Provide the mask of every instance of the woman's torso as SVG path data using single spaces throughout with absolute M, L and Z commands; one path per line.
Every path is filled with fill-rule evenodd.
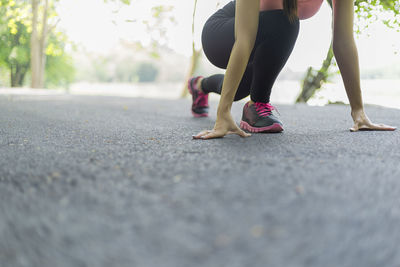
M 302 20 L 307 19 L 311 17 L 317 13 L 321 6 L 323 2 L 323 0 L 298 0 L 298 17 Z M 270 10 L 277 9 L 283 9 L 283 1 L 281 0 L 260 0 L 260 11 Z

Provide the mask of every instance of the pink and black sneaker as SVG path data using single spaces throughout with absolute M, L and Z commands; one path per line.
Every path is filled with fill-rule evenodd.
M 241 129 L 254 133 L 277 133 L 283 131 L 283 126 L 281 121 L 277 117 L 272 114 L 272 111 L 276 108 L 268 103 L 256 102 L 252 105 L 246 103 L 243 109 L 243 114 L 242 119 L 240 125 Z
M 199 90 L 196 85 L 198 81 L 203 76 L 198 76 L 196 77 L 192 77 L 188 82 L 188 89 L 190 93 L 192 96 L 193 103 L 192 104 L 191 110 L 194 117 L 207 117 L 209 108 L 208 101 L 208 94 L 206 94 Z

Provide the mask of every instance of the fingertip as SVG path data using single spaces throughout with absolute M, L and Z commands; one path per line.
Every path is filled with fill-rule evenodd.
M 194 135 L 192 135 L 193 139 L 201 139 L 203 137 L 201 133 L 200 134 Z
M 240 136 L 246 138 L 247 137 L 251 137 L 251 134 L 248 133 L 244 133 Z
M 239 136 L 242 137 L 250 137 L 251 135 L 251 134 L 244 132 L 246 131 L 240 130 L 239 132 Z

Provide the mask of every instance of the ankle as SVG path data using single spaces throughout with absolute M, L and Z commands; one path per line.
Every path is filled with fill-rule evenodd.
M 204 93 L 204 92 L 201 85 L 202 84 L 202 80 L 205 78 L 199 78 L 197 81 L 196 86 L 199 91 L 203 93 Z

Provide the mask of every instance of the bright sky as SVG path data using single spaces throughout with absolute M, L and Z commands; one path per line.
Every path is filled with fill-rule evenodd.
M 134 0 L 130 7 L 121 5 L 119 9 L 114 4 L 104 4 L 103 0 L 61 0 L 59 11 L 61 19 L 60 26 L 65 30 L 72 41 L 82 45 L 89 51 L 105 53 L 114 49 L 119 40 L 140 41 L 145 44 L 149 42 L 149 37 L 142 23 L 127 23 L 126 20 L 134 20 L 141 21 L 151 18 L 151 6 L 159 4 L 160 0 Z M 320 11 L 313 18 L 301 22 L 301 30 L 296 46 L 287 66 L 293 70 L 302 71 L 309 66 L 319 66 L 326 54 L 331 34 L 331 11 L 325 2 Z M 400 62 L 400 33 L 389 29 L 382 25 L 377 24 L 371 26 L 367 34 L 357 37 L 357 41 L 362 69 L 367 69 L 391 65 Z M 164 0 L 162 4 L 174 6 L 173 13 L 177 21 L 176 25 L 168 24 L 164 25 L 167 31 L 168 45 L 177 52 L 190 56 L 191 50 L 191 20 L 193 5 L 193 1 L 185 0 Z M 217 0 L 200 0 L 198 9 L 196 38 L 200 44 L 201 27 L 209 16 L 215 11 Z M 222 0 L 223 4 L 230 1 Z M 116 9 L 120 12 L 115 13 Z

